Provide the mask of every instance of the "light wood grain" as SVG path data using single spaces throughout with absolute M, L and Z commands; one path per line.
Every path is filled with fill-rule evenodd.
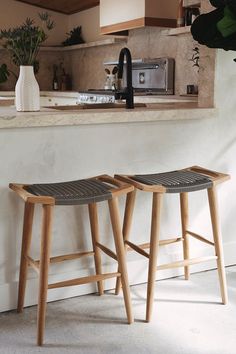
M 189 238 L 187 232 L 189 216 L 188 215 L 188 193 L 180 193 L 180 199 L 181 219 L 182 228 L 183 246 L 183 250 L 184 260 L 188 260 L 189 258 Z M 189 278 L 190 273 L 189 271 L 189 267 L 188 265 L 184 267 L 184 269 L 185 279 L 188 280 Z
M 111 250 L 105 246 L 99 243 L 96 243 L 97 247 L 101 250 L 107 255 L 117 261 L 117 257 L 115 253 Z
M 27 276 L 28 265 L 27 256 L 29 254 L 31 241 L 32 237 L 32 230 L 34 211 L 34 204 L 26 203 L 25 202 L 24 216 L 23 233 L 22 238 L 21 257 L 20 270 L 19 279 L 18 300 L 17 311 L 22 313 L 24 305 L 25 292 Z
M 98 219 L 97 206 L 94 202 L 88 205 L 90 224 L 90 225 L 92 240 L 94 256 L 95 268 L 97 276 L 102 274 L 102 269 L 101 256 L 100 251 L 97 245 L 99 241 L 99 232 Z M 99 295 L 102 295 L 104 292 L 103 284 L 102 280 L 99 280 L 97 284 Z
M 121 281 L 122 285 L 125 304 L 128 321 L 129 325 L 133 322 L 133 318 L 131 302 L 129 286 L 127 267 L 126 263 L 125 250 L 124 246 L 120 221 L 118 202 L 117 198 L 114 198 L 108 201 L 111 221 L 113 232 L 115 244 L 118 263 L 118 268 L 121 274 Z
M 49 205 L 43 205 L 42 210 L 43 208 L 42 232 L 41 238 L 40 261 L 39 289 L 38 304 L 38 310 L 37 327 L 38 331 L 37 336 L 37 343 L 39 346 L 43 345 L 44 332 L 45 326 L 45 321 L 47 300 L 48 278 L 48 274 L 50 259 L 51 236 L 53 206 Z
M 57 263 L 61 262 L 74 260 L 89 256 L 94 256 L 94 252 L 92 251 L 87 251 L 83 252 L 75 253 L 51 257 L 50 259 L 50 263 Z
M 151 226 L 150 249 L 148 272 L 147 300 L 146 311 L 146 320 L 148 323 L 151 319 L 154 297 L 154 290 L 156 270 L 158 252 L 159 240 L 160 228 L 161 212 L 163 195 L 160 193 L 153 193 L 152 209 Z
M 173 262 L 166 264 L 161 265 L 157 267 L 157 270 L 162 270 L 174 268 L 183 267 L 204 262 L 206 262 L 217 259 L 217 256 L 206 256 L 202 257 L 199 257 Z
M 129 239 L 132 221 L 133 214 L 136 196 L 136 189 L 133 190 L 133 191 L 127 194 L 126 198 L 126 202 L 124 216 L 123 226 L 122 231 L 125 248 L 125 250 L 127 250 L 127 246 L 126 241 L 130 240 Z M 117 278 L 115 293 L 117 295 L 119 294 L 121 287 L 121 279 L 119 278 Z
M 137 245 L 129 241 L 126 241 L 126 245 L 127 245 L 138 253 L 147 258 L 149 258 L 149 254 L 143 249 Z
M 109 273 L 105 274 L 95 275 L 84 277 L 68 280 L 50 284 L 48 285 L 48 289 L 51 289 L 63 287 L 74 286 L 90 283 L 96 282 L 100 282 L 103 280 L 121 276 L 121 274 L 117 272 L 118 273 Z
M 187 234 L 188 234 L 202 242 L 206 243 L 212 246 L 216 245 L 214 243 L 214 242 L 208 240 L 202 236 L 191 231 L 187 230 Z
M 10 190 L 11 189 L 19 195 L 25 202 L 29 203 L 33 203 L 53 205 L 55 204 L 55 200 L 53 197 L 47 196 L 37 196 L 25 190 L 25 187 L 28 185 L 22 184 L 10 183 L 9 186 Z
M 218 209 L 217 197 L 215 187 L 208 189 L 208 195 L 210 211 L 211 216 L 212 226 L 213 235 L 215 246 L 215 251 L 217 258 L 217 266 L 219 278 L 221 294 L 223 304 L 227 304 L 228 300 L 227 288 L 225 270 L 224 265 L 224 261 L 223 248 L 221 235 L 219 222 Z

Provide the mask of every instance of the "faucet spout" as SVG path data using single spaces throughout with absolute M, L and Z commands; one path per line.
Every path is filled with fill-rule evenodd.
M 117 94 L 117 98 L 124 99 L 126 100 L 126 108 L 131 109 L 135 108 L 134 107 L 133 89 L 132 82 L 132 59 L 130 51 L 128 48 L 122 48 L 119 55 L 118 74 L 118 79 L 122 79 L 123 77 L 124 59 L 126 56 L 126 66 L 127 64 L 126 77 L 127 87 L 123 90 L 119 92 L 118 90 Z

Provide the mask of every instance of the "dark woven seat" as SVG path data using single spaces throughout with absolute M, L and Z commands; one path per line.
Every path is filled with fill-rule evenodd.
M 39 184 L 33 184 L 25 187 L 26 190 L 31 193 L 38 196 L 49 196 L 55 198 L 55 204 L 60 205 L 79 205 L 99 202 L 105 200 L 112 199 L 112 195 L 110 191 L 111 187 L 107 184 L 99 180 L 95 179 L 86 179 L 80 180 L 59 183 Z
M 166 193 L 174 193 L 189 192 L 196 191 L 212 187 L 213 183 L 211 179 L 199 173 L 188 171 L 180 170 L 182 171 L 173 171 L 164 173 L 152 174 L 140 175 L 136 175 L 131 177 L 132 179 L 147 185 L 160 185 L 166 188 Z

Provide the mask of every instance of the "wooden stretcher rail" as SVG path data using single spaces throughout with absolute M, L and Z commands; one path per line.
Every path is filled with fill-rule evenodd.
M 121 274 L 117 272 L 118 273 L 109 273 L 101 275 L 96 275 L 78 278 L 60 282 L 49 284 L 48 285 L 48 289 L 52 289 L 62 287 L 73 286 L 85 284 L 93 282 L 97 282 L 102 280 L 109 279 L 115 277 L 120 277 L 121 275 Z
M 187 230 L 186 232 L 193 237 L 201 241 L 202 242 L 206 243 L 212 246 L 216 245 L 214 243 L 214 242 L 208 240 L 202 236 L 191 231 Z
M 161 265 L 157 267 L 157 270 L 162 270 L 166 269 L 182 267 L 191 265 L 196 264 L 213 260 L 215 260 L 219 257 L 215 256 L 207 256 L 205 257 L 201 257 L 185 260 L 174 262 L 166 264 Z

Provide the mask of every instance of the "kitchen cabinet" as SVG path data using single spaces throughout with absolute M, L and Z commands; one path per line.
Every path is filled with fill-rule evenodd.
M 170 27 L 176 27 L 177 12 L 179 0 L 134 0 L 130 1 L 124 0 L 100 0 L 100 24 L 101 34 L 111 34 L 117 32 L 124 31 L 136 28 L 147 26 Z

